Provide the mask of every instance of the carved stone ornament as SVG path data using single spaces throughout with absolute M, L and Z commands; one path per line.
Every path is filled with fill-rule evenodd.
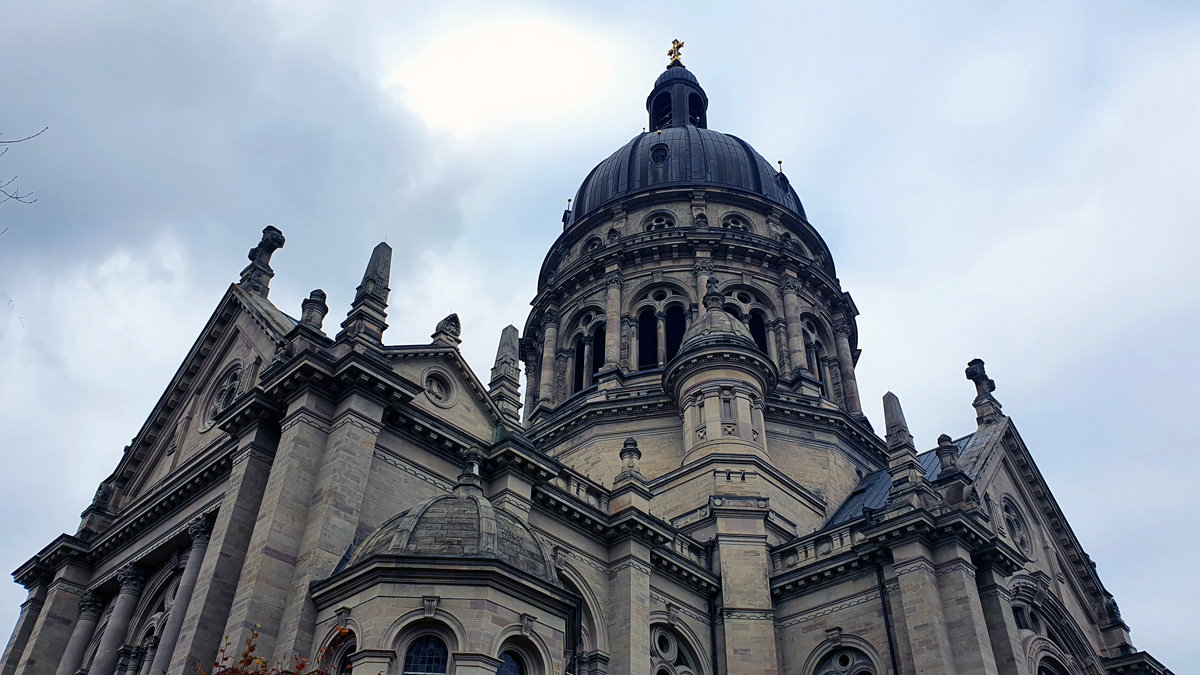
M 192 540 L 193 547 L 200 548 L 207 546 L 212 530 L 213 522 L 206 514 L 192 521 L 188 527 L 188 533 Z
M 694 215 L 693 220 L 693 226 L 699 228 L 708 228 L 709 222 L 706 213 L 701 212 Z
M 781 289 L 786 294 L 799 294 L 803 289 L 803 283 L 797 277 L 785 276 L 781 284 Z
M 461 326 L 459 318 L 456 313 L 452 313 L 441 321 L 436 328 L 436 332 L 444 332 L 454 337 L 461 337 Z
M 611 288 L 615 287 L 619 288 L 623 284 L 623 280 L 620 274 L 616 272 L 608 274 L 605 278 L 605 283 L 607 288 Z
M 269 263 L 272 256 L 273 252 L 284 246 L 286 240 L 281 231 L 272 225 L 268 225 L 262 232 L 262 237 L 258 245 L 249 250 L 248 256 L 249 260 L 254 263 L 269 267 Z
M 698 259 L 694 262 L 693 269 L 693 274 L 698 275 L 713 275 L 714 271 L 714 262 L 710 259 Z
M 107 509 L 113 493 L 112 485 L 106 481 L 100 484 L 93 498 L 92 505 L 96 508 L 102 510 Z
M 100 614 L 104 608 L 105 602 L 99 595 L 90 590 L 85 592 L 80 596 L 79 605 L 80 618 L 98 619 Z
M 841 336 L 849 338 L 853 333 L 853 326 L 847 321 L 840 321 L 834 325 L 834 332 L 836 336 Z
M 559 320 L 557 314 L 548 311 L 543 317 L 541 321 L 541 328 L 544 330 L 551 326 L 557 327 Z
M 520 615 L 522 635 L 529 636 L 533 631 L 533 625 L 537 618 L 536 616 L 527 613 L 523 613 Z
M 118 582 L 123 593 L 132 593 L 136 594 L 140 593 L 143 587 L 145 579 L 144 571 L 136 565 L 131 563 L 122 568 L 117 575 Z
M 423 613 L 426 618 L 430 618 L 434 616 L 438 605 L 440 601 L 440 596 L 423 596 L 422 600 L 423 602 Z

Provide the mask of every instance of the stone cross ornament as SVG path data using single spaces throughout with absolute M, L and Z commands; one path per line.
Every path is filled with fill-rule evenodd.
M 678 63 L 681 65 L 681 50 L 684 46 L 685 42 L 683 42 L 676 39 L 672 41 L 672 47 L 667 53 L 670 59 L 670 65 L 674 65 Z

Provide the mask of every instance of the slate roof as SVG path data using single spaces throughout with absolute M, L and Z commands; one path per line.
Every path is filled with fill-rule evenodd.
M 822 529 L 830 529 L 846 524 L 863 516 L 866 510 L 876 511 L 887 505 L 890 486 L 888 470 L 884 469 L 868 474 L 861 479 L 858 485 Z M 927 480 L 934 481 L 940 476 L 941 466 L 934 449 L 918 454 L 918 460 L 923 468 Z M 968 451 L 978 451 L 978 446 L 971 449 L 970 444 L 975 434 L 970 434 L 954 441 L 961 459 Z M 968 475 L 974 480 L 975 476 L 968 471 Z

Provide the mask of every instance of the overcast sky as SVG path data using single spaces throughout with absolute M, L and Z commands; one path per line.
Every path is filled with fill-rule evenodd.
M 561 211 L 589 170 L 646 125 L 644 102 L 674 37 L 685 41 L 684 60 L 711 96 L 710 126 L 740 136 L 784 169 L 832 251 L 840 279 L 861 310 L 859 379 L 867 411 L 880 429 L 882 393 L 898 393 L 920 447 L 973 430 L 972 385 L 962 375 L 967 360 L 980 356 L 1060 504 L 1133 630 L 1133 641 L 1179 672 L 1200 660 L 1195 562 L 1200 552 L 1200 460 L 1195 433 L 1200 317 L 1200 7 L 1190 3 L 740 3 L 736 12 L 703 3 L 356 3 L 352 12 L 337 2 L 70 3 L 6 2 L 0 53 L 0 132 L 8 139 L 50 129 L 0 158 L 0 172 L 34 194 L 37 203 L 0 205 L 0 445 L 4 461 L 0 571 L 12 570 L 61 532 L 76 530 L 79 513 L 118 461 L 268 222 L 284 230 L 288 244 L 275 255 L 271 300 L 293 316 L 314 287 L 329 293 L 330 325 L 340 323 L 374 244 L 386 238 L 396 249 L 387 342 L 425 342 L 440 318 L 457 311 L 463 322 L 464 354 L 485 381 L 502 327 L 523 324 L 543 255 L 561 230 Z M 15 584 L 0 583 L 0 629 L 6 636 L 25 593 Z

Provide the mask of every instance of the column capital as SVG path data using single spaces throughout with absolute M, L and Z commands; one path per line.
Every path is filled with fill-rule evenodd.
M 661 321 L 665 320 L 666 312 L 661 310 L 656 310 L 654 314 L 657 320 Z
M 543 316 L 541 320 L 541 328 L 546 329 L 552 326 L 557 328 L 559 321 L 557 313 L 548 310 Z
M 833 329 L 836 336 L 849 338 L 853 334 L 854 330 L 849 321 L 842 320 L 835 323 Z
M 693 274 L 697 276 L 704 275 L 712 275 L 714 272 L 714 262 L 710 259 L 703 258 L 695 260 L 693 267 Z
M 781 289 L 784 294 L 790 294 L 799 295 L 803 289 L 804 284 L 798 278 L 790 276 L 785 276 L 781 283 Z
M 188 533 L 192 540 L 192 549 L 198 549 L 207 547 L 212 530 L 213 522 L 207 514 L 199 517 L 192 521 L 188 527 Z
M 117 579 L 120 585 L 120 592 L 127 593 L 139 594 L 144 586 L 145 576 L 144 571 L 134 563 L 130 563 L 121 568 L 117 575 Z
M 96 593 L 90 590 L 84 592 L 81 596 L 79 602 L 79 613 L 81 619 L 87 619 L 98 620 L 105 605 L 104 599 Z
M 611 272 L 606 275 L 604 280 L 605 282 L 606 288 L 610 289 L 614 287 L 620 288 L 623 283 L 623 276 L 618 272 Z

